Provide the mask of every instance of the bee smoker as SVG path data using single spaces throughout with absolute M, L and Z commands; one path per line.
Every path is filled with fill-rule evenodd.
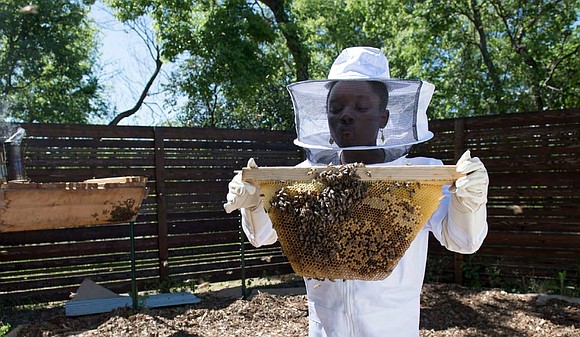
M 26 177 L 22 153 L 21 143 L 26 133 L 23 128 L 18 128 L 17 132 L 15 133 L 3 143 L 5 168 L 0 168 L 0 171 L 5 170 L 2 174 L 5 173 L 8 181 L 25 181 Z
M 3 183 L 7 181 L 7 169 L 6 164 L 5 155 L 3 147 L 0 150 L 0 183 Z

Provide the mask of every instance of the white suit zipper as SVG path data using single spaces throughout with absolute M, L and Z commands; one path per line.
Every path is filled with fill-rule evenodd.
M 347 324 L 349 333 L 349 336 L 354 337 L 356 337 L 354 333 L 354 326 L 352 308 L 352 301 L 353 303 L 351 296 L 352 291 L 351 290 L 351 282 L 347 281 L 345 281 L 345 300 L 346 298 L 345 305 L 345 311 L 347 320 Z

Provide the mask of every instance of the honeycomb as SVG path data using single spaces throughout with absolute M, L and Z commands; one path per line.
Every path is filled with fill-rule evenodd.
M 338 280 L 383 280 L 391 273 L 422 227 L 437 207 L 442 196 L 442 183 L 435 181 L 362 181 L 355 171 L 362 164 L 349 164 L 340 166 L 329 167 L 320 172 L 313 173 L 313 178 L 310 182 L 260 181 L 260 187 L 266 201 L 266 209 L 277 233 L 283 252 L 296 273 L 308 278 Z

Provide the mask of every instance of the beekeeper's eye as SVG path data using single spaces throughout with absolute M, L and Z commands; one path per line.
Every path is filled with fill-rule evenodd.
M 369 106 L 365 104 L 360 104 L 356 106 L 356 111 L 359 112 L 363 113 L 368 111 L 369 110 Z
M 336 114 L 341 113 L 344 109 L 344 105 L 339 103 L 335 103 L 337 102 L 330 104 L 328 111 L 331 114 Z

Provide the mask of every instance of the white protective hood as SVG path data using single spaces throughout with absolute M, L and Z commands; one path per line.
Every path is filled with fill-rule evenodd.
M 386 153 L 392 153 L 395 158 L 402 154 L 406 154 L 412 145 L 427 141 L 433 137 L 433 133 L 428 130 L 428 123 L 426 111 L 434 91 L 434 85 L 424 81 L 391 79 L 387 59 L 379 49 L 367 47 L 355 47 L 345 49 L 337 58 L 333 64 L 326 80 L 312 80 L 299 82 L 291 84 L 287 87 L 291 96 L 294 108 L 297 137 L 293 143 L 304 148 L 311 162 L 322 162 L 327 163 L 342 150 L 363 150 L 379 148 L 385 149 Z M 377 141 L 375 146 L 363 146 L 340 148 L 335 144 L 329 143 L 330 133 L 327 120 L 326 105 L 330 84 L 336 81 L 379 81 L 386 84 L 389 97 L 387 107 L 389 111 L 389 119 L 385 129 L 377 134 Z

